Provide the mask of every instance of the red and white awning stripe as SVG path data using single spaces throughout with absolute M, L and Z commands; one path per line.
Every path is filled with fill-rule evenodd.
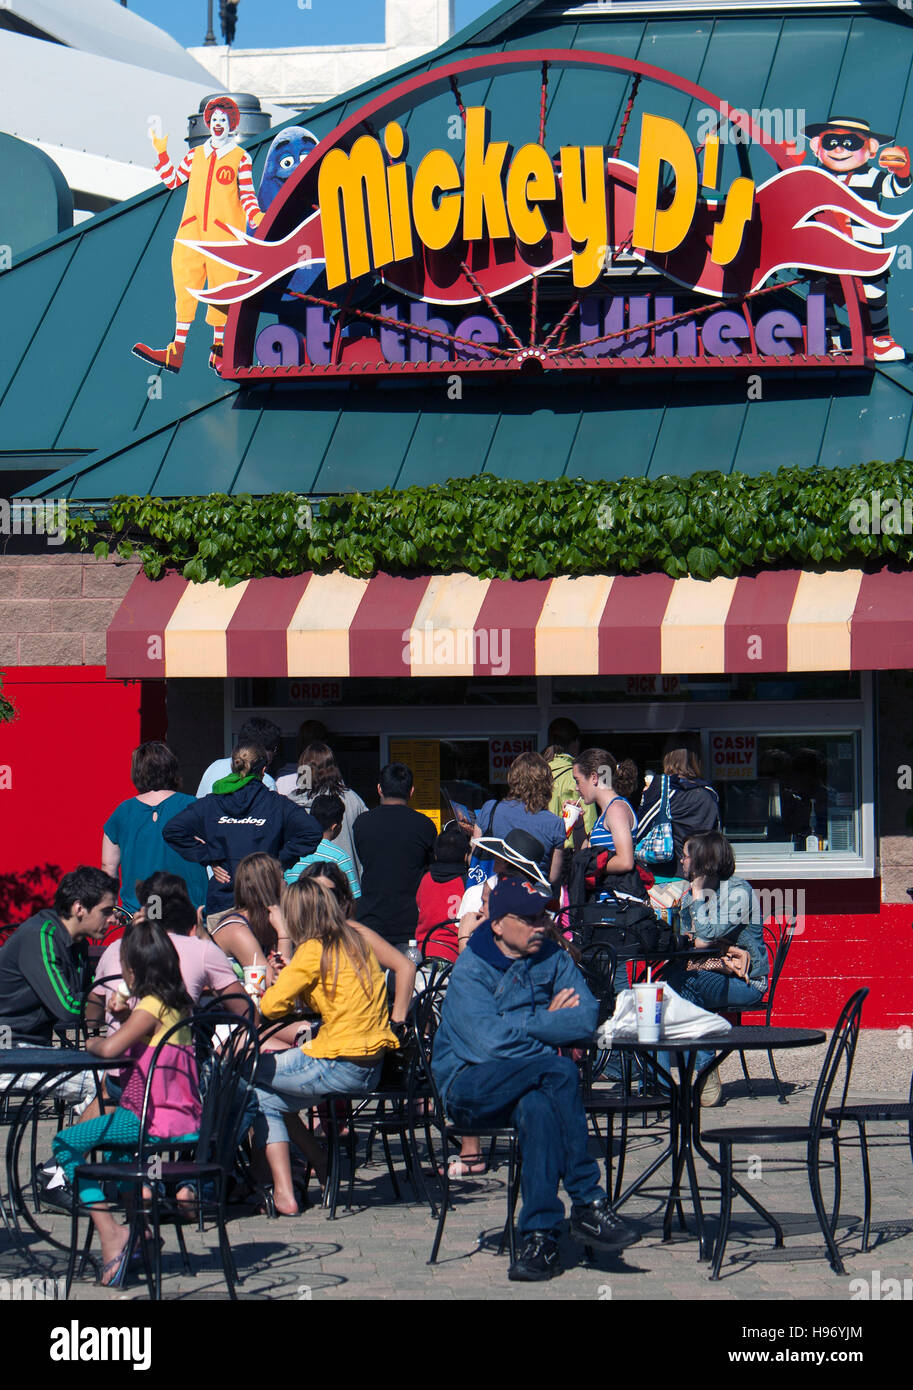
M 229 590 L 216 583 L 193 584 L 172 573 L 155 582 L 138 575 L 107 632 L 108 674 L 113 677 L 393 677 L 397 676 L 663 674 L 892 669 L 913 668 L 913 573 L 843 571 L 820 574 L 795 570 L 768 572 L 754 577 L 674 580 L 661 574 L 627 577 L 598 576 L 519 581 L 486 580 L 463 574 L 406 579 L 381 574 L 367 581 L 337 573 L 244 581 Z

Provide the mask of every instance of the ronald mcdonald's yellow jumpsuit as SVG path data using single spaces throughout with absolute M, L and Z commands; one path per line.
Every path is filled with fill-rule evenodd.
M 186 182 L 188 186 L 184 212 L 174 244 L 171 261 L 175 295 L 176 320 L 179 324 L 192 322 L 199 304 L 191 291 L 220 285 L 236 277 L 236 270 L 181 244 L 182 240 L 233 240 L 233 231 L 243 231 L 246 221 L 257 222 L 262 216 L 253 186 L 252 167 L 249 155 L 236 144 L 220 155 L 208 142 L 189 152 L 176 170 L 166 152 L 159 156 L 156 171 L 166 186 L 173 189 Z M 214 327 L 223 328 L 228 314 L 223 309 L 210 304 L 205 320 Z

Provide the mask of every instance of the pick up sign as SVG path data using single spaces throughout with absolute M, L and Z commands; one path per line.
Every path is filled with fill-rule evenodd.
M 757 736 L 752 734 L 722 732 L 710 734 L 710 781 L 741 780 L 754 780 L 757 776 Z

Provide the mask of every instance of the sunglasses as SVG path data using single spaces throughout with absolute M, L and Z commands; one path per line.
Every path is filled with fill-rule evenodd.
M 821 136 L 821 148 L 827 152 L 831 152 L 841 149 L 852 152 L 856 152 L 864 148 L 867 143 L 866 138 L 860 135 L 851 133 L 831 133 Z

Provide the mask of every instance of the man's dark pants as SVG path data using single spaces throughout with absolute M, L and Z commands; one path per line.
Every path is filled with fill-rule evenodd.
M 522 1210 L 516 1226 L 521 1235 L 534 1230 L 551 1231 L 561 1224 L 565 1211 L 557 1195 L 561 1178 L 574 1204 L 589 1204 L 603 1197 L 597 1162 L 587 1154 L 587 1123 L 580 1096 L 579 1072 L 572 1060 L 554 1054 L 465 1066 L 454 1078 L 448 1090 L 446 1108 L 455 1127 L 513 1123 L 517 1127 L 522 1158 L 521 1186 Z

